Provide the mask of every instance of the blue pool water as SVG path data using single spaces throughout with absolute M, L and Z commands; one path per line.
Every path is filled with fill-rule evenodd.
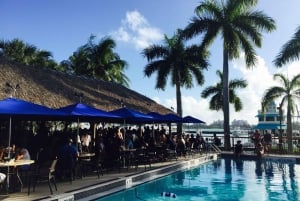
M 163 201 L 167 200 L 182 201 L 236 201 L 281 201 L 283 200 L 296 201 L 300 200 L 300 164 L 285 160 L 279 160 L 265 159 L 256 161 L 252 160 L 234 160 L 226 158 L 204 164 L 192 169 L 177 172 L 171 175 L 132 188 L 97 200 L 98 201 Z M 176 194 L 176 198 L 165 197 L 161 196 L 161 192 L 170 192 Z

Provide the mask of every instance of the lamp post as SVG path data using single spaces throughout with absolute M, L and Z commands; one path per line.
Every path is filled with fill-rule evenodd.
M 83 93 L 75 93 L 74 96 L 79 98 L 79 103 L 83 102 L 82 101 L 83 95 L 84 97 Z
M 20 89 L 20 85 L 18 84 L 17 84 L 14 86 L 8 82 L 7 81 L 5 85 L 6 89 L 6 92 L 9 93 L 10 93 L 10 97 L 13 98 L 11 97 L 15 97 L 17 90 Z

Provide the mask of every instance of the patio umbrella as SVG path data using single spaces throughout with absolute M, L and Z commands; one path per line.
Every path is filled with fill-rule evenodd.
M 81 103 L 77 103 L 75 104 L 69 105 L 58 109 L 55 111 L 59 111 L 64 113 L 71 118 L 91 119 L 100 119 L 106 121 L 113 121 L 121 118 L 120 116 L 92 107 Z
M 179 116 L 175 114 L 171 113 L 167 114 L 162 116 L 165 116 L 163 117 L 167 119 L 167 122 L 172 123 L 182 123 L 182 118 Z
M 8 98 L 0 101 L 0 118 L 8 118 L 9 120 L 9 137 L 8 146 L 10 146 L 11 136 L 11 124 L 12 118 L 17 118 L 36 119 L 40 119 L 42 118 L 47 119 L 61 117 L 65 115 L 63 113 L 47 107 L 37 104 L 23 100 L 14 98 Z
M 125 107 L 119 109 L 111 111 L 110 113 L 116 115 L 120 116 L 123 119 L 124 123 L 152 123 L 154 119 L 152 116 L 136 111 Z
M 34 119 L 49 118 L 53 118 L 59 116 L 63 116 L 64 114 L 56 111 L 47 107 L 29 102 L 24 100 L 13 98 L 8 98 L 0 101 L 0 117 L 5 119 L 8 118 L 9 120 L 8 147 L 12 146 L 11 145 L 11 136 L 12 118 L 19 118 Z M 7 186 L 9 189 L 9 177 L 7 177 Z M 8 155 L 10 158 L 10 149 L 8 149 Z M 8 170 L 8 175 L 9 173 L 9 168 Z
M 116 119 L 121 119 L 121 117 L 99 109 L 80 103 L 76 103 L 76 104 L 69 105 L 58 109 L 56 110 L 66 114 L 68 118 L 74 119 L 74 117 L 77 121 L 77 134 L 76 145 L 78 145 L 79 131 L 79 124 L 80 120 L 84 120 L 99 119 L 108 122 L 112 122 L 118 120 Z
M 194 123 L 205 124 L 205 122 L 201 120 L 191 116 L 186 116 L 182 119 L 182 123 Z
M 168 117 L 165 116 L 155 112 L 151 112 L 146 114 L 149 115 L 153 117 L 153 123 L 164 123 L 168 122 L 169 118 L 168 120 Z
M 184 117 L 183 117 L 182 121 L 183 123 L 187 123 L 188 125 L 188 131 L 189 129 L 189 125 L 190 123 L 195 124 L 205 124 L 205 122 L 201 120 L 191 116 L 186 116 Z M 190 130 L 189 132 L 191 132 Z

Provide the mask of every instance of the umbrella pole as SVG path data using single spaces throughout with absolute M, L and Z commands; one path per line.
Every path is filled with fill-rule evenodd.
M 12 123 L 12 119 L 10 115 L 9 122 L 9 131 L 8 146 L 8 158 L 10 161 L 11 149 L 11 135 Z M 6 175 L 7 179 L 7 193 L 9 192 L 10 182 L 10 178 L 9 174 L 10 176 L 10 170 L 8 165 L 7 170 L 7 177 Z
M 77 125 L 76 140 L 76 146 L 79 152 L 83 151 L 81 149 L 80 143 L 79 140 L 80 142 L 79 129 L 79 118 L 77 118 Z

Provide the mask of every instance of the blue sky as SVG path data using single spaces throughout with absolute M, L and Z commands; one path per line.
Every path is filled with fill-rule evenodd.
M 41 49 L 52 52 L 54 59 L 58 62 L 68 58 L 80 46 L 86 43 L 91 34 L 96 35 L 99 39 L 106 36 L 110 36 L 114 38 L 117 44 L 116 51 L 129 65 L 125 73 L 131 79 L 130 88 L 150 98 L 167 107 L 176 107 L 175 88 L 170 86 L 169 82 L 165 91 L 154 89 L 156 74 L 149 78 L 144 77 L 143 70 L 147 62 L 141 55 L 141 50 L 151 44 L 160 44 L 164 34 L 171 37 L 178 28 L 184 28 L 193 16 L 195 7 L 199 4 L 200 0 L 154 0 L 150 1 L 142 0 L 85 0 L 0 0 L 0 7 L 0 39 L 10 40 L 18 38 Z M 255 116 L 260 108 L 261 97 L 268 87 L 276 85 L 272 79 L 272 74 L 276 72 L 282 72 L 290 76 L 300 73 L 300 62 L 291 63 L 280 69 L 275 68 L 272 62 L 284 43 L 290 39 L 300 23 L 299 0 L 274 1 L 270 0 L 260 0 L 257 9 L 263 11 L 275 20 L 277 25 L 277 30 L 269 34 L 264 34 L 262 48 L 257 49 L 258 61 L 256 67 L 251 70 L 246 69 L 242 58 L 230 63 L 230 78 L 245 78 L 249 84 L 248 88 L 239 92 L 245 108 L 238 114 L 231 109 L 231 120 L 236 119 L 246 120 L 253 125 L 257 123 Z M 214 71 L 222 68 L 222 56 L 220 40 L 216 40 L 210 49 L 211 53 L 209 70 L 205 73 L 206 81 L 203 86 L 197 86 L 189 90 L 182 89 L 183 109 L 183 115 L 192 115 L 209 123 L 223 118 L 222 112 L 216 112 L 208 110 L 208 100 L 202 99 L 200 94 L 204 87 L 212 85 L 218 81 Z

